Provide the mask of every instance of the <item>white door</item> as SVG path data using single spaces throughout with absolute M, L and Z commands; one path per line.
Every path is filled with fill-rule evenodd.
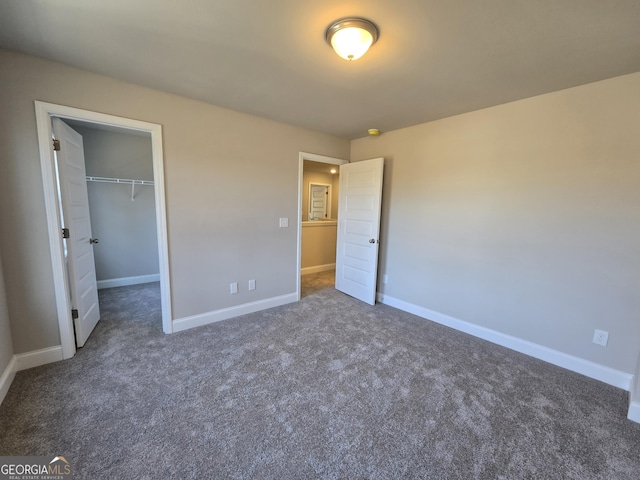
M 100 318 L 95 267 L 89 210 L 83 144 L 82 136 L 72 129 L 58 118 L 52 118 L 54 136 L 60 143 L 60 150 L 56 152 L 63 217 L 63 227 L 69 229 L 69 237 L 66 241 L 67 257 L 72 309 L 77 311 L 77 316 L 74 320 L 76 343 L 78 347 L 82 347 Z
M 310 184 L 310 209 L 309 218 L 310 220 L 327 218 L 328 202 L 328 187 L 323 185 Z
M 336 289 L 372 305 L 375 304 L 379 242 L 379 232 L 384 158 L 370 160 L 340 165 L 340 183 L 337 246 L 336 271 Z

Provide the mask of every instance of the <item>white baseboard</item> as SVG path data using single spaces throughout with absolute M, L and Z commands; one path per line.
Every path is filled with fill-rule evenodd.
M 640 400 L 636 401 L 631 401 L 630 404 L 628 412 L 628 419 L 633 421 L 637 423 L 640 423 Z
M 111 288 L 123 286 L 127 286 L 147 283 L 158 282 L 160 281 L 160 273 L 154 274 L 135 276 L 110 279 L 97 281 L 97 288 L 100 289 Z
M 620 371 L 577 357 L 537 344 L 484 327 L 477 325 L 419 306 L 385 295 L 378 293 L 377 298 L 380 303 L 396 308 L 488 341 L 542 360 L 555 365 L 625 390 L 629 392 L 631 386 L 632 374 Z
M 39 350 L 14 355 L 9 364 L 0 377 L 0 404 L 3 401 L 15 376 L 16 372 L 63 360 L 63 355 L 62 346 L 55 346 Z
M 228 319 L 247 314 L 299 301 L 298 300 L 297 292 L 248 303 L 192 316 L 177 319 L 173 321 L 173 333 L 178 332 Z
M 5 397 L 8 391 L 15 376 L 16 372 L 16 360 L 14 355 L 11 360 L 0 377 L 0 405 Z
M 632 385 L 630 390 L 629 401 L 628 419 L 629 419 L 635 422 L 640 423 L 640 359 L 639 361 L 637 370 L 632 382 Z
M 63 355 L 62 346 L 54 346 L 56 347 L 51 347 L 21 354 L 16 354 L 14 357 L 16 361 L 16 371 L 19 371 L 63 360 Z
M 301 275 L 304 275 L 316 273 L 332 270 L 335 270 L 336 265 L 337 264 L 333 263 L 332 264 L 328 264 L 309 267 L 301 268 Z

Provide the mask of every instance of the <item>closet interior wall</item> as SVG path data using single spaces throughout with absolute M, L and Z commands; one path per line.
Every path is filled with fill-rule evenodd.
M 88 180 L 87 185 L 89 197 L 92 237 L 100 239 L 94 250 L 98 288 L 125 284 L 142 283 L 159 277 L 159 271 L 154 192 L 152 184 L 136 185 L 132 195 L 131 182 L 115 183 Z M 150 136 L 143 134 L 133 134 L 94 128 L 78 125 L 71 126 L 83 136 L 87 177 L 94 177 L 153 181 L 153 165 Z

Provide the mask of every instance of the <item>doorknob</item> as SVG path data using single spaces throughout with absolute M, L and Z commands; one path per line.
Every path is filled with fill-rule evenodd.
M 90 241 L 91 244 L 97 244 L 99 243 L 99 239 L 95 238 L 91 238 Z
M 373 238 L 369 240 L 369 243 L 373 244 L 374 242 L 375 244 L 375 238 L 374 240 Z

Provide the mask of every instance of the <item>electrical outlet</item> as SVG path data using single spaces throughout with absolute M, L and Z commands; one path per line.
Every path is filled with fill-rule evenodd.
M 230 294 L 237 294 L 238 292 L 238 283 L 236 282 L 234 282 L 230 284 Z
M 383 276 L 382 282 L 383 284 L 387 284 L 388 282 L 388 276 L 389 275 L 385 274 Z
M 256 289 L 256 281 L 252 279 L 248 281 L 248 290 L 251 291 Z
M 596 329 L 594 332 L 593 343 L 596 344 L 603 346 L 606 346 L 608 341 L 608 332 Z

